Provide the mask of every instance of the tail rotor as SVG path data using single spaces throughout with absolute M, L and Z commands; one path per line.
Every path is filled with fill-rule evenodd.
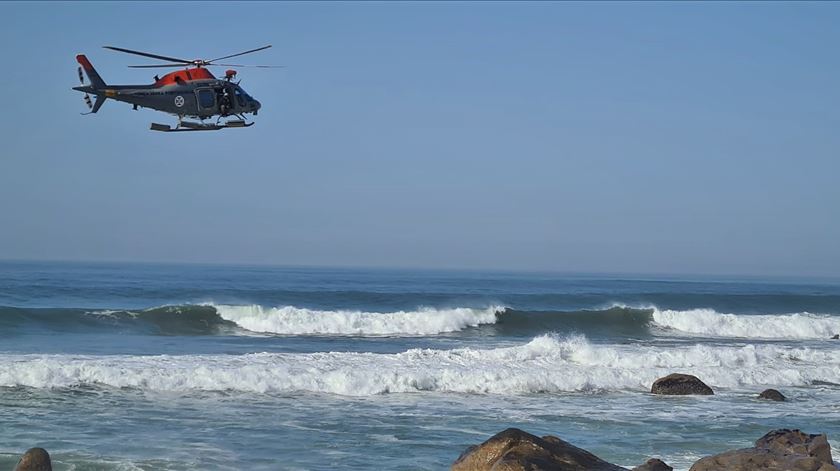
M 84 115 L 91 114 L 94 105 L 90 95 L 86 92 L 83 99 L 89 110 L 89 112 L 80 114 Z M 82 67 L 78 67 L 78 76 L 81 86 L 86 86 Z

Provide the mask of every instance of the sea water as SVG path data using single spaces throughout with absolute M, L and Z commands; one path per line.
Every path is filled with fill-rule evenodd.
M 828 339 L 840 331 L 840 283 L 831 280 L 593 275 L 182 265 L 1 262 L 0 267 L 0 470 L 13 468 L 21 452 L 36 445 L 50 450 L 55 470 L 312 469 L 445 470 L 465 448 L 511 426 L 539 435 L 554 434 L 613 463 L 631 467 L 655 456 L 682 470 L 703 456 L 749 445 L 769 430 L 783 427 L 828 434 L 837 460 L 840 441 L 840 341 Z M 674 372 L 695 374 L 716 390 L 714 396 L 666 397 L 649 394 L 654 379 Z M 789 397 L 783 404 L 756 399 L 757 393 L 772 386 Z

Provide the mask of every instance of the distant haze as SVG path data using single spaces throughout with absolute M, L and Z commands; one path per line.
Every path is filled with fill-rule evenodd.
M 99 3 L 4 3 L 0 4 L 4 91 L 0 119 L 0 259 L 106 260 L 581 271 L 840 276 L 840 3 Z M 273 49 L 241 58 L 241 63 L 283 64 L 287 69 L 239 69 L 242 87 L 263 103 L 255 127 L 210 133 L 152 134 L 149 122 L 174 123 L 173 117 L 108 101 L 97 115 L 86 116 L 81 94 L 70 89 L 77 84 L 75 54 L 85 52 L 107 83 L 150 83 L 153 75 L 167 70 L 125 68 L 154 61 L 101 49 L 106 44 L 186 58 L 211 58 L 272 43 Z

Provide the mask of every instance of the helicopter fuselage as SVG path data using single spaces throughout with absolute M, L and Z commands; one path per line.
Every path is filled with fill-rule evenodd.
M 85 93 L 85 102 L 90 110 L 89 114 L 97 113 L 107 99 L 129 103 L 136 109 L 144 107 L 178 116 L 178 124 L 175 129 L 163 124 L 152 123 L 151 130 L 159 131 L 216 130 L 251 126 L 243 116 L 247 113 L 256 115 L 262 105 L 233 80 L 238 72 L 230 69 L 226 70 L 224 79 L 217 78 L 208 70 L 207 66 L 227 66 L 273 68 L 280 66 L 262 65 L 247 66 L 232 64 L 218 64 L 216 61 L 264 50 L 272 46 L 269 45 L 211 60 L 198 59 L 187 60 L 110 46 L 104 48 L 170 62 L 166 64 L 131 66 L 137 68 L 180 68 L 161 77 L 155 76 L 155 83 L 148 85 L 110 85 L 105 82 L 84 54 L 77 55 L 76 59 L 79 64 L 78 77 L 81 85 L 72 89 Z M 218 118 L 215 123 L 207 124 L 202 121 L 215 116 L 224 117 L 236 117 L 220 123 Z M 186 116 L 201 119 L 200 123 L 182 121 Z M 85 84 L 84 75 L 88 76 L 89 84 Z M 91 100 L 90 95 L 96 96 L 95 103 Z
M 75 90 L 124 102 L 140 107 L 148 108 L 173 114 L 182 117 L 193 117 L 204 119 L 214 116 L 240 115 L 246 113 L 257 114 L 261 104 L 249 95 L 237 84 L 226 80 L 212 79 L 205 79 L 171 84 L 135 85 L 109 85 L 103 88 L 88 86 L 73 87 Z

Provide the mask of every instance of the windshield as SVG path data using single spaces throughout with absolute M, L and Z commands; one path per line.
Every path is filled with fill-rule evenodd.
M 237 87 L 235 90 L 235 95 L 239 104 L 239 105 L 244 107 L 246 104 L 247 98 L 247 94 L 241 89 Z

